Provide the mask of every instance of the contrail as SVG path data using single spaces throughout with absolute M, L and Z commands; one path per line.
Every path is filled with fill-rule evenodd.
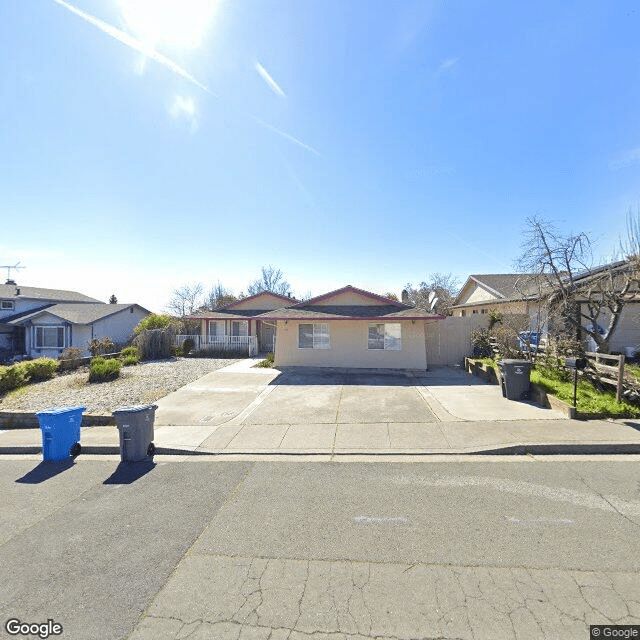
M 255 68 L 258 73 L 272 90 L 275 93 L 281 97 L 286 98 L 286 95 L 282 89 L 260 63 L 256 61 Z
M 252 116 L 256 122 L 260 125 L 277 134 L 289 140 L 295 144 L 311 152 L 319 157 L 323 157 L 322 154 L 312 147 L 306 144 L 289 134 L 284 132 L 254 116 Z
M 73 6 L 63 0 L 54 0 L 55 3 L 65 8 L 108 35 L 134 50 L 161 64 L 211 95 L 218 98 L 217 94 L 209 89 L 184 69 L 168 58 L 143 42 L 115 27 Z M 256 117 L 252 116 L 257 123 L 266 128 L 318 156 L 323 157 L 317 150 L 292 136 L 263 121 Z M 256 69 L 271 88 L 279 95 L 286 97 L 283 91 L 260 64 L 256 62 Z
M 60 5 L 123 44 L 139 52 L 161 64 L 206 92 L 217 97 L 215 93 L 210 90 L 184 69 L 174 62 L 148 45 L 115 27 L 69 4 L 63 0 L 53 0 L 56 4 Z

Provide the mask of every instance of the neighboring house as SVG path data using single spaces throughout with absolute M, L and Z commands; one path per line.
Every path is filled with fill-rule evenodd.
M 485 314 L 494 309 L 504 313 L 528 313 L 531 300 L 528 296 L 523 296 L 521 290 L 528 274 L 476 274 L 470 275 L 454 301 L 453 309 L 453 315 L 462 317 L 475 314 Z
M 250 354 L 273 351 L 275 328 L 275 324 L 271 321 L 264 321 L 258 317 L 272 310 L 296 304 L 298 301 L 293 298 L 269 292 L 262 292 L 235 302 L 214 311 L 194 314 L 192 318 L 201 320 L 201 332 L 199 346 L 209 346 L 213 348 L 248 348 Z
M 544 334 L 548 329 L 545 316 L 544 301 L 550 291 L 541 294 L 540 289 L 531 284 L 531 276 L 527 274 L 476 274 L 468 277 L 456 299 L 453 308 L 453 315 L 462 317 L 477 314 L 485 314 L 493 310 L 508 314 L 525 314 L 531 316 L 531 330 L 541 330 Z M 611 337 L 609 348 L 611 352 L 623 352 L 628 348 L 640 348 L 640 301 L 632 301 L 625 304 L 617 326 Z M 626 267 L 626 261 L 620 261 L 591 269 L 573 277 L 573 286 L 579 290 L 587 288 L 609 271 L 614 273 Z M 600 327 L 607 327 L 610 315 L 604 310 L 598 318 L 597 323 Z M 586 312 L 585 298 L 578 295 L 577 299 L 581 302 L 581 308 Z M 595 350 L 595 344 L 592 339 L 586 347 Z
M 70 346 L 78 347 L 88 356 L 88 342 L 94 338 L 110 337 L 114 342 L 125 342 L 141 319 L 151 313 L 137 304 L 107 304 L 80 293 L 69 291 L 19 286 L 10 280 L 0 287 L 0 359 L 20 355 L 34 358 L 44 356 L 57 358 L 62 350 Z
M 277 324 L 274 359 L 276 366 L 301 366 L 355 368 L 378 368 L 420 370 L 427 369 L 428 359 L 425 337 L 425 323 L 437 321 L 444 317 L 417 310 L 410 306 L 349 285 L 337 290 L 300 303 L 264 313 L 259 317 L 262 322 L 270 321 Z

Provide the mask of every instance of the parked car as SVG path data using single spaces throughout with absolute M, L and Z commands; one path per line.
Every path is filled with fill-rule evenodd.
M 519 349 L 524 352 L 531 352 L 536 353 L 538 350 L 542 336 L 541 332 L 523 331 L 518 333 L 519 343 Z

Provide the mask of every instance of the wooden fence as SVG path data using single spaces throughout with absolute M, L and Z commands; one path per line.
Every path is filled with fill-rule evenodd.
M 588 352 L 584 355 L 586 355 L 598 373 L 601 381 L 616 388 L 616 398 L 617 402 L 621 402 L 623 390 L 625 355 L 613 355 Z M 605 364 L 605 362 L 614 362 L 617 364 Z

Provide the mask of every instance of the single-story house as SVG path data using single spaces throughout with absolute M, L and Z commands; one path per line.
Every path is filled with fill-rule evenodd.
M 524 314 L 529 313 L 529 300 L 519 291 L 524 287 L 526 280 L 529 276 L 525 274 L 475 274 L 469 276 L 457 296 L 452 307 L 454 316 L 463 317 L 475 314 L 485 314 L 494 309 L 504 313 L 513 313 Z
M 304 366 L 350 368 L 373 368 L 419 370 L 426 370 L 428 363 L 425 336 L 425 323 L 441 320 L 443 316 L 421 311 L 409 305 L 348 285 L 342 288 L 299 303 L 262 314 L 260 318 L 262 322 L 273 322 L 276 326 L 274 361 L 276 366 Z
M 109 337 L 115 343 L 122 343 L 126 341 L 139 321 L 151 313 L 138 304 L 107 304 L 78 292 L 19 286 L 11 280 L 0 286 L 0 359 L 8 359 L 17 354 L 32 358 L 44 356 L 57 358 L 62 350 L 71 346 L 79 348 L 88 356 L 88 342 L 94 338 Z
M 274 350 L 275 323 L 269 321 L 263 322 L 260 316 L 272 310 L 297 304 L 297 300 L 291 297 L 266 291 L 242 299 L 214 311 L 195 314 L 190 318 L 201 319 L 201 331 L 198 347 L 208 346 L 214 348 L 237 348 L 242 349 L 247 348 L 250 355 Z M 188 336 L 180 336 L 184 339 Z
M 191 316 L 201 320 L 201 334 L 197 337 L 199 346 L 214 345 L 249 345 L 249 354 L 273 350 L 275 366 L 299 366 L 353 368 L 377 368 L 423 370 L 427 369 L 428 355 L 426 351 L 425 323 L 439 321 L 445 317 L 418 310 L 411 306 L 349 285 L 300 303 L 292 298 L 265 292 L 249 297 L 217 310 Z
M 50 357 L 57 358 L 62 350 L 69 347 L 79 347 L 85 356 L 89 356 L 88 345 L 92 339 L 108 337 L 116 344 L 125 343 L 130 337 L 135 326 L 151 312 L 138 305 L 132 304 L 77 303 L 75 304 L 55 304 L 45 309 L 33 312 L 8 322 L 7 324 L 24 327 L 25 331 L 25 353 L 30 357 Z
M 469 276 L 459 293 L 452 308 L 454 316 L 467 316 L 475 314 L 486 314 L 493 310 L 506 314 L 523 314 L 531 317 L 531 329 L 546 333 L 549 328 L 545 314 L 545 304 L 547 297 L 555 292 L 552 287 L 539 287 L 530 274 L 475 274 Z M 622 353 L 630 349 L 640 349 L 640 295 L 633 296 L 632 290 L 628 300 L 625 304 L 610 341 L 610 351 Z M 598 282 L 609 273 L 619 279 L 627 266 L 627 261 L 618 261 L 573 275 L 570 285 L 577 291 L 577 299 L 580 303 L 579 310 L 586 314 L 586 299 L 584 292 L 591 288 L 597 291 Z M 604 333 L 604 327 L 608 326 L 610 314 L 604 307 L 597 319 L 600 333 Z M 587 348 L 596 350 L 595 342 L 591 338 L 587 342 Z M 582 323 L 585 327 L 591 323 L 584 317 Z

